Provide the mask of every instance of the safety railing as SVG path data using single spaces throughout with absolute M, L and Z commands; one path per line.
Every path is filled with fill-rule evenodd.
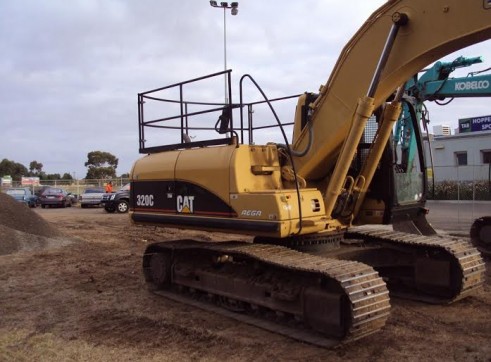
M 272 129 L 280 127 L 292 127 L 297 95 L 267 99 L 265 95 L 261 90 L 262 99 L 248 102 L 243 100 L 245 91 L 252 92 L 252 88 L 244 85 L 243 78 L 240 83 L 240 103 L 234 103 L 232 99 L 231 82 L 231 71 L 227 70 L 144 92 L 138 94 L 139 153 L 152 153 L 178 149 L 212 146 L 239 143 L 253 144 L 259 137 L 259 142 L 273 142 L 278 141 L 285 142 L 281 138 L 281 133 Z M 218 103 L 211 100 L 213 95 L 210 89 L 216 89 L 223 86 L 223 76 L 228 84 L 228 92 L 223 103 Z M 281 118 L 290 120 L 281 122 L 275 118 L 279 114 Z M 258 87 L 254 80 L 250 78 L 253 84 Z M 273 104 L 277 111 L 272 112 Z

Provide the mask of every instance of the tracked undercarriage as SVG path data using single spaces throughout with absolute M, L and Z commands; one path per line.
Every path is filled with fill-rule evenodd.
M 470 230 L 470 234 L 471 240 L 474 246 L 484 255 L 491 258 L 491 216 L 485 216 L 479 218 L 474 221 L 472 225 Z
M 168 289 L 189 289 L 227 308 L 257 316 L 261 320 L 273 314 L 283 320 L 276 331 L 281 333 L 282 327 L 287 326 L 303 329 L 306 333 L 294 337 L 322 345 L 331 345 L 341 341 L 354 340 L 372 333 L 382 328 L 389 314 L 390 307 L 388 293 L 385 283 L 371 267 L 358 262 L 337 260 L 318 257 L 277 246 L 231 242 L 208 244 L 187 240 L 159 243 L 149 246 L 144 256 L 143 265 L 146 280 L 161 288 Z M 324 335 L 325 341 L 320 340 L 319 335 Z
M 351 228 L 346 237 L 355 238 L 364 241 L 363 246 L 371 248 L 372 252 L 364 252 L 358 260 L 364 261 L 373 266 L 387 282 L 392 295 L 433 303 L 450 303 L 470 295 L 482 286 L 484 282 L 485 264 L 479 251 L 466 241 L 439 236 L 423 236 L 388 230 L 368 225 L 360 227 Z
M 390 311 L 388 285 L 394 295 L 437 303 L 447 303 L 455 301 L 473 292 L 482 285 L 485 267 L 480 255 L 477 250 L 464 241 L 442 239 L 438 237 L 430 238 L 368 227 L 352 229 L 349 233 L 343 247 L 333 250 L 331 245 L 326 251 L 320 247 L 312 250 L 316 255 L 297 251 L 281 246 L 239 242 L 207 243 L 185 240 L 157 243 L 148 246 L 143 259 L 143 269 L 146 280 L 159 290 L 164 290 L 165 296 L 203 306 L 219 306 L 228 311 L 226 315 L 235 316 L 244 321 L 304 341 L 323 346 L 331 346 L 357 339 L 378 331 L 384 326 Z M 353 260 L 360 259 L 366 263 Z

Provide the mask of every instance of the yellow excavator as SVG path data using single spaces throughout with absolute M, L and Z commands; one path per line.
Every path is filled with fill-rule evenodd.
M 313 343 L 327 346 L 360 338 L 380 330 L 390 314 L 390 295 L 437 303 L 449 303 L 469 295 L 481 288 L 484 280 L 485 265 L 480 254 L 470 243 L 437 235 L 425 219 L 426 169 L 420 134 L 417 130 L 419 160 L 411 170 L 402 171 L 397 166 L 397 146 L 389 142 L 394 124 L 399 117 L 405 82 L 431 63 L 454 51 L 491 38 L 491 2 L 487 0 L 390 0 L 373 13 L 345 46 L 327 82 L 318 92 L 299 95 L 294 120 L 290 123 L 291 135 L 278 123 L 284 142 L 253 143 L 253 131 L 266 138 L 275 128 L 253 126 L 251 104 L 242 103 L 242 82 L 250 81 L 257 86 L 275 116 L 275 109 L 252 77 L 244 76 L 241 80 L 240 103 L 232 103 L 230 70 L 138 94 L 140 151 L 144 156 L 135 162 L 131 172 L 130 216 L 133 223 L 228 233 L 251 235 L 250 241 L 217 241 L 173 240 L 149 244 L 143 256 L 143 270 L 146 281 L 157 293 L 242 316 L 247 321 Z M 227 104 L 184 101 L 188 86 L 215 76 L 224 77 L 229 89 Z M 191 118 L 195 116 L 202 120 L 221 110 L 210 139 L 197 139 L 192 133 Z M 152 102 L 169 104 L 178 116 L 162 116 L 149 106 Z M 162 145 L 156 141 L 178 134 L 177 141 Z M 159 95 L 167 91 L 177 96 L 174 101 Z M 238 111 L 240 115 L 239 126 L 232 118 Z M 203 125 L 193 130 L 207 130 Z M 190 111 L 195 105 L 200 111 Z

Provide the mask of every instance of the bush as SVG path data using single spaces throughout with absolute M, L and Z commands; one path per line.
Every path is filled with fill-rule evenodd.
M 484 180 L 475 182 L 469 181 L 444 181 L 436 183 L 433 191 L 432 189 L 432 185 L 430 182 L 429 186 L 428 199 L 437 200 L 491 200 L 491 191 L 489 182 Z

